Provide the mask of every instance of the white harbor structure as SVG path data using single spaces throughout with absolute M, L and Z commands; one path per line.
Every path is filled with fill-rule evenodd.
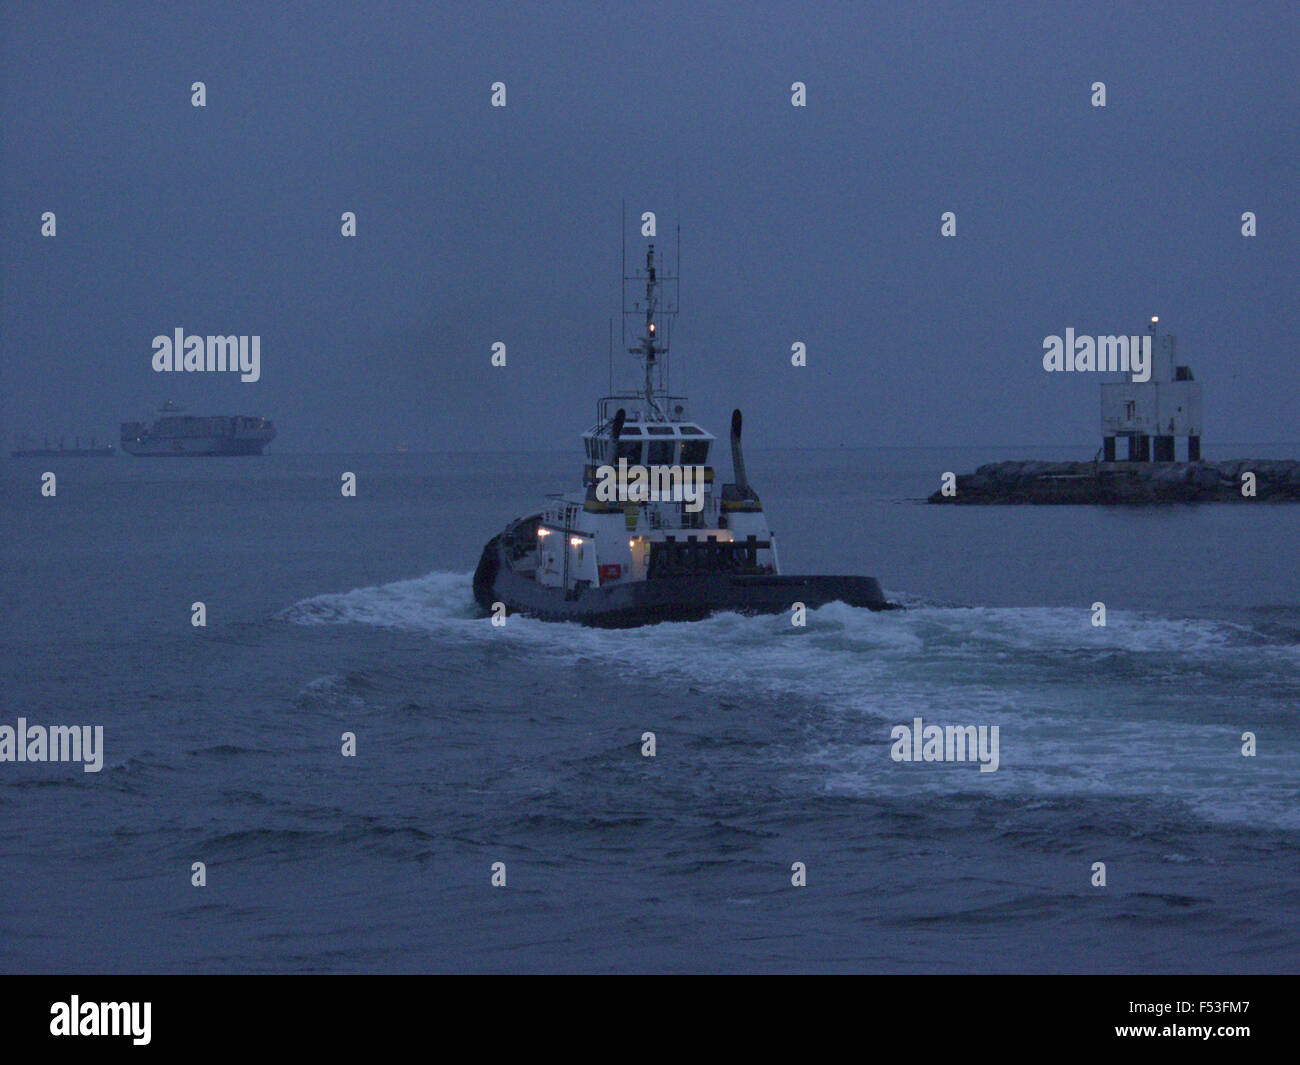
M 1188 366 L 1177 364 L 1176 338 L 1171 335 L 1153 337 L 1153 366 L 1148 380 L 1107 383 L 1101 385 L 1101 421 L 1103 462 L 1180 462 L 1178 440 L 1184 438 L 1183 459 L 1190 462 L 1199 461 L 1202 430 L 1202 390 Z M 1126 441 L 1126 454 L 1122 459 L 1118 455 L 1117 441 L 1122 438 Z M 1154 334 L 1159 319 L 1153 316 L 1149 330 Z

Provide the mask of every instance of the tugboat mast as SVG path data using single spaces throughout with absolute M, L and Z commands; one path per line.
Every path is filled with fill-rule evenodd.
M 640 334 L 627 350 L 643 362 L 644 378 L 637 398 L 644 398 L 648 417 L 662 421 L 672 420 L 661 401 L 668 399 L 666 378 L 670 340 L 669 318 L 677 313 L 674 290 L 665 303 L 662 291 L 667 282 L 677 283 L 677 277 L 661 273 L 656 263 L 654 242 L 647 246 L 644 273 L 624 274 L 624 292 L 628 281 L 645 281 L 644 307 L 637 300 L 628 308 L 625 295 L 623 312 L 625 325 L 629 314 L 639 319 Z
M 646 299 L 644 332 L 639 346 L 630 350 L 643 359 L 645 371 L 644 392 L 648 406 L 663 417 L 663 413 L 655 402 L 653 378 L 657 355 L 667 349 L 657 343 L 657 326 L 655 315 L 658 307 L 657 276 L 654 260 L 654 243 L 648 245 L 646 260 Z

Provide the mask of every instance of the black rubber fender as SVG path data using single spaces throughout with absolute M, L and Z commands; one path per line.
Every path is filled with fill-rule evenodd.
M 485 546 L 473 576 L 473 592 L 476 601 L 484 611 L 490 611 L 495 600 L 493 588 L 500 564 L 499 535 L 491 539 Z

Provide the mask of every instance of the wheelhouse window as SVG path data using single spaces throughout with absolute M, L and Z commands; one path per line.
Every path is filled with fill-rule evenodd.
M 626 459 L 630 465 L 639 464 L 641 460 L 642 444 L 640 440 L 629 441 L 620 439 L 617 446 L 615 462 L 619 459 Z
M 674 460 L 675 441 L 667 440 L 657 440 L 648 442 L 647 449 L 647 465 L 672 465 Z
M 682 456 L 681 461 L 683 465 L 706 465 L 708 456 L 710 440 L 691 440 L 687 439 L 682 441 Z

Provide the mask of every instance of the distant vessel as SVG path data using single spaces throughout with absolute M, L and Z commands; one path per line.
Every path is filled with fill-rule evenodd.
M 52 446 L 47 437 L 41 447 L 26 446 L 26 438 L 16 441 L 17 446 L 9 452 L 12 458 L 43 457 L 112 457 L 116 451 L 112 444 L 99 445 L 94 437 L 91 437 L 87 446 L 81 447 L 80 437 L 76 437 L 73 447 L 65 447 L 63 439 L 59 440 L 58 446 Z
M 202 416 L 186 415 L 175 403 L 167 402 L 159 410 L 159 416 L 152 423 L 126 422 L 121 423 L 121 447 L 127 453 L 143 457 L 191 457 L 259 455 L 277 434 L 271 421 L 263 418 L 243 416 Z
M 875 610 L 891 609 L 874 577 L 780 574 L 775 541 L 758 495 L 748 482 L 741 446 L 742 417 L 738 409 L 731 418 L 734 482 L 715 486 L 710 452 L 716 439 L 689 417 L 686 397 L 670 395 L 665 384 L 668 335 L 659 318 L 675 314 L 675 307 L 661 306 L 660 285 L 671 279 L 657 273 L 653 243 L 647 253 L 645 272 L 623 280 L 645 281 L 645 301 L 623 315 L 644 316 L 639 342 L 629 350 L 645 364 L 642 390 L 608 395 L 598 401 L 597 421 L 583 436 L 586 458 L 582 489 L 552 497 L 542 511 L 515 520 L 485 546 L 473 579 L 474 597 L 483 610 L 525 614 L 549 621 L 569 620 L 600 627 L 628 627 L 657 622 L 699 620 L 721 610 L 750 614 L 815 608 L 834 601 Z M 660 487 L 644 492 L 648 479 Z M 691 470 L 690 491 L 682 489 Z

